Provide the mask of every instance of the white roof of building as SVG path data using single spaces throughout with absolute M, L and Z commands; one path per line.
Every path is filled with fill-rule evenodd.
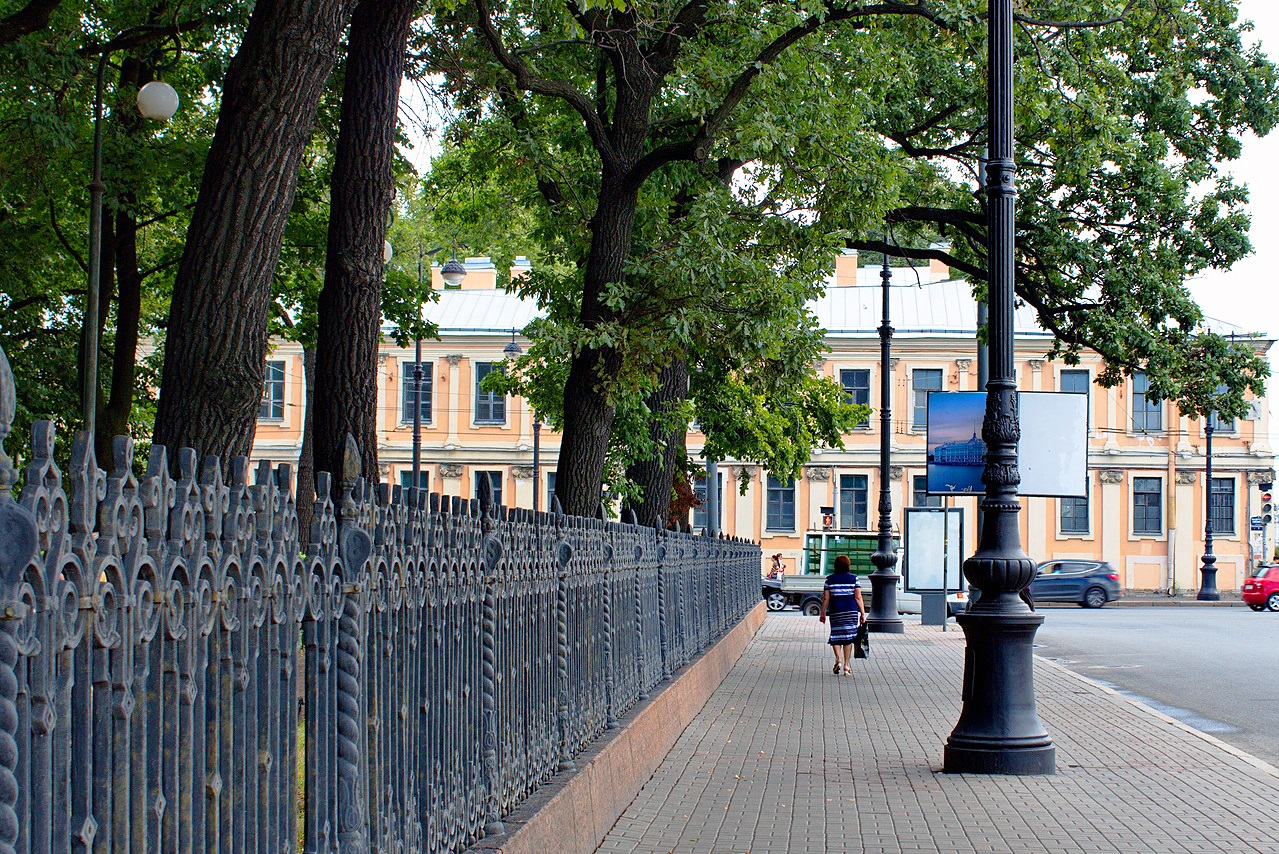
M 896 336 L 972 336 L 976 327 L 976 305 L 968 281 L 950 279 L 916 285 L 911 271 L 896 268 L 890 295 L 890 320 Z M 533 299 L 524 299 L 499 289 L 441 290 L 438 302 L 424 306 L 425 318 L 438 325 L 441 335 L 493 334 L 523 329 L 530 321 L 543 313 Z M 877 280 L 874 285 L 859 285 L 855 287 L 828 287 L 824 296 L 810 302 L 810 306 L 822 327 L 833 337 L 876 336 L 880 318 L 881 293 Z M 1016 323 L 1018 335 L 1049 335 L 1037 325 L 1032 309 L 1022 307 L 1017 310 Z

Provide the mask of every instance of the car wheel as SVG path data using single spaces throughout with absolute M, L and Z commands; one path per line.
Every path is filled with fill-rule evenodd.
M 770 611 L 781 611 L 786 607 L 787 601 L 785 594 L 778 592 L 771 592 L 765 599 L 767 609 Z
M 818 616 L 820 612 L 820 606 L 818 603 L 810 601 L 803 606 L 803 613 L 807 616 Z
M 1105 590 L 1099 587 L 1090 587 L 1085 593 L 1082 603 L 1085 608 L 1100 608 L 1107 602 L 1108 598 Z
M 1274 592 L 1269 595 L 1266 602 L 1267 609 L 1272 612 L 1279 611 L 1279 592 Z
M 1260 612 L 1265 610 L 1266 606 L 1262 604 L 1250 604 L 1249 606 L 1253 611 Z

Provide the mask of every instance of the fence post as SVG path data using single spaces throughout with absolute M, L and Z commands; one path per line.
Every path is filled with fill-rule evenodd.
M 612 612 L 613 602 L 613 563 L 614 549 L 610 541 L 613 531 L 606 531 L 611 537 L 604 542 L 603 579 L 603 617 L 604 625 L 603 646 L 605 669 L 606 729 L 612 730 L 619 726 L 616 714 L 614 660 L 614 624 Z M 601 529 L 601 534 L 607 533 Z
M 557 587 L 556 620 L 558 692 L 558 717 L 561 743 L 558 771 L 574 770 L 575 766 L 570 745 L 569 706 L 568 599 L 568 570 L 572 555 L 572 548 L 564 539 L 564 518 L 557 505 L 555 517 L 559 542 L 557 550 Z
M 342 563 L 342 612 L 338 622 L 337 675 L 337 837 L 343 853 L 362 854 L 367 850 L 368 820 L 365 771 L 367 767 L 367 724 L 363 710 L 363 603 L 366 593 L 362 587 L 363 569 L 372 552 L 372 537 L 357 523 L 351 493 L 359 477 L 360 462 L 353 438 L 348 434 L 343 464 L 340 539 Z
M 653 528 L 656 541 L 658 612 L 659 647 L 661 656 L 661 681 L 669 681 L 671 674 L 668 629 L 669 622 L 665 580 L 666 572 L 666 547 L 663 541 L 664 536 L 660 517 Z
M 484 557 L 484 589 L 482 603 L 482 685 L 483 767 L 487 790 L 484 831 L 487 836 L 503 832 L 504 826 L 501 820 L 500 786 L 497 750 L 496 692 L 496 575 L 503 549 L 500 539 L 494 532 L 496 528 L 491 483 L 487 476 L 479 482 L 479 497 L 481 509 L 482 553 Z
M 15 774 L 19 759 L 16 739 L 18 724 L 16 666 L 19 649 L 14 634 L 16 623 L 24 617 L 24 605 L 17 600 L 17 589 L 37 552 L 38 534 L 36 520 L 30 512 L 13 500 L 11 489 L 16 481 L 16 473 L 3 445 L 11 430 L 16 411 L 16 392 L 13 377 L 4 351 L 0 348 L 0 854 L 13 854 L 19 833 L 16 805 L 19 791 Z

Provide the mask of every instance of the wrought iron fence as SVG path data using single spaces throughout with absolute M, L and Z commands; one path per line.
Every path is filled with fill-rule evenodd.
M 330 475 L 320 474 L 313 530 L 299 533 L 289 467 L 260 464 L 252 481 L 246 459 L 222 463 L 181 450 L 174 479 L 164 447 L 152 446 L 145 477 L 134 477 L 133 441 L 117 437 L 109 473 L 99 469 L 87 434 L 76 437 L 68 473 L 54 464 L 54 428 L 37 424 L 19 500 L 11 495 L 17 475 L 2 446 L 15 414 L 12 375 L 0 350 L 0 852 L 456 851 L 501 827 L 501 818 L 649 692 L 758 604 L 758 545 L 495 506 L 485 498 L 469 501 L 362 482 L 354 445 L 349 443 L 338 508 L 330 500 Z

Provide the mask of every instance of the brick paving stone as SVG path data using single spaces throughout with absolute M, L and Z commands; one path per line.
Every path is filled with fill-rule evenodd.
M 1038 711 L 1057 748 L 1057 774 L 1046 778 L 941 774 L 943 744 L 959 715 L 963 657 L 963 632 L 908 624 L 905 635 L 875 635 L 872 658 L 857 662 L 853 676 L 832 676 L 823 626 L 810 618 L 787 614 L 770 616 L 736 665 L 599 847 L 600 854 L 908 854 L 1099 854 L 1213 852 L 1279 853 L 1279 771 L 1046 661 L 1035 659 Z

